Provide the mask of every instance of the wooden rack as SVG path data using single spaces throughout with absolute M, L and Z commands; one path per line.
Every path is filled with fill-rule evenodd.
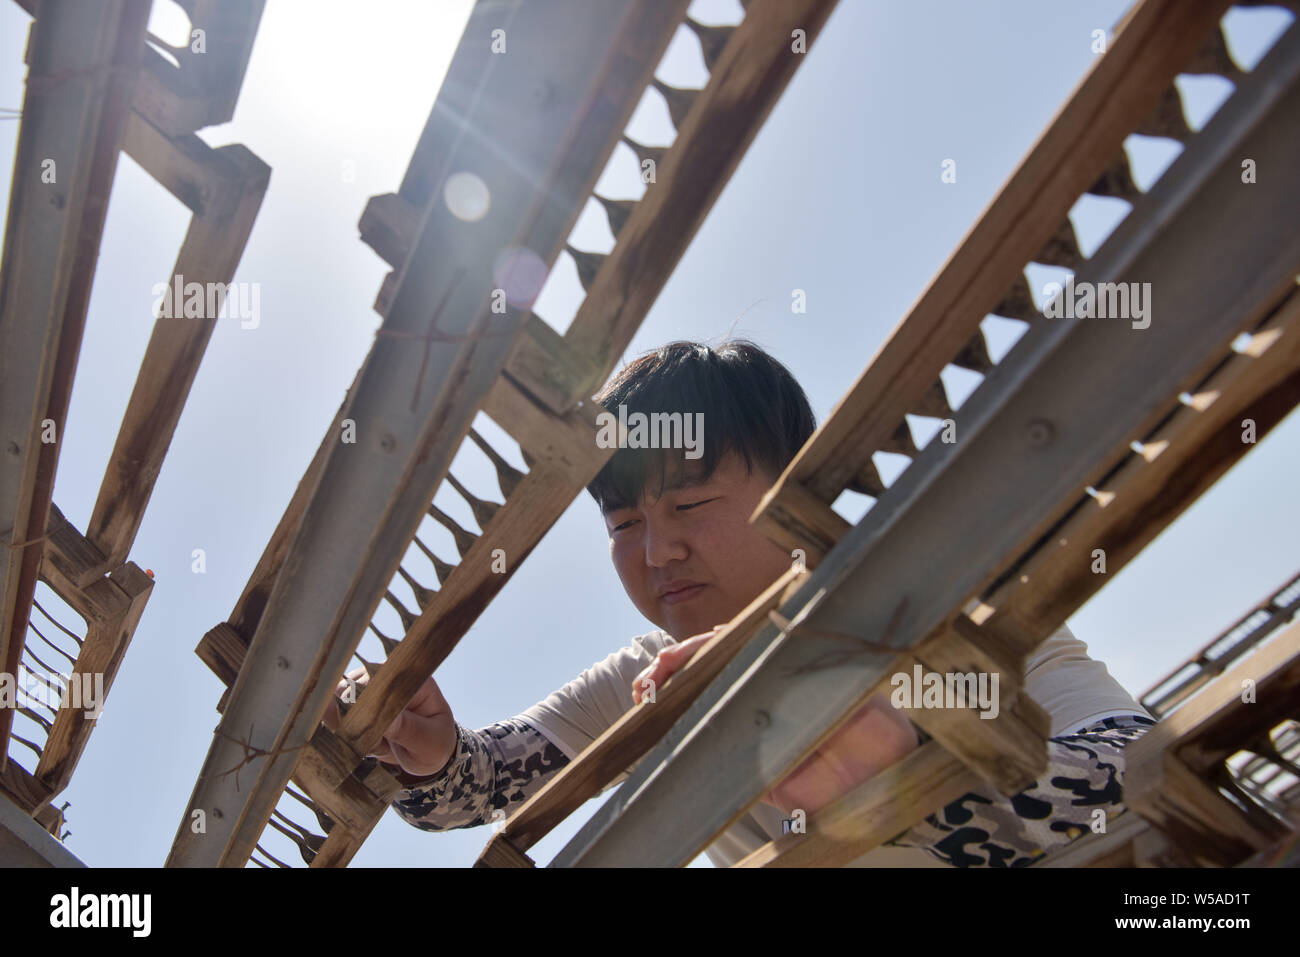
M 194 131 L 232 118 L 264 0 L 189 0 L 181 3 L 195 28 L 206 30 L 208 57 L 171 49 L 176 67 L 145 42 L 149 0 L 109 0 L 95 4 L 19 1 L 35 19 L 28 46 L 28 70 L 0 281 L 0 345 L 7 373 L 0 377 L 0 427 L 9 458 L 0 476 L 0 525 L 6 526 L 0 603 L 0 672 L 34 674 L 43 657 L 66 660 L 73 678 L 102 674 L 107 694 L 153 587 L 153 580 L 127 558 L 217 317 L 156 321 L 86 531 L 74 529 L 50 499 L 114 173 L 123 150 L 194 214 L 173 271 L 192 281 L 230 283 L 270 178 L 270 168 L 242 146 L 208 147 Z M 95 723 L 73 708 L 60 708 L 50 719 L 24 708 L 46 735 L 43 744 L 11 734 L 12 710 L 0 709 L 0 791 L 57 837 L 65 836 L 61 811 L 47 802 L 66 788 Z M 84 620 L 70 627 L 45 612 L 35 597 L 39 580 Z M 32 774 L 8 759 L 10 739 L 35 752 L 38 762 Z M 55 162 L 53 179 L 42 176 L 50 159 Z M 29 642 L 29 632 L 42 643 L 39 653 Z M 51 422 L 56 441 L 45 440 Z

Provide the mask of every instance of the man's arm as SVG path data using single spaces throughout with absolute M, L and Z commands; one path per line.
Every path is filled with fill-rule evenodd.
M 432 831 L 476 826 L 502 820 L 543 786 L 580 751 L 594 740 L 630 706 L 624 690 L 633 675 L 653 659 L 653 652 L 673 642 L 667 635 L 656 633 L 640 637 L 592 667 L 522 714 L 475 731 L 451 721 L 450 709 L 432 678 L 393 725 L 380 748 L 379 758 L 417 770 L 441 768 L 427 776 L 398 774 L 405 787 L 392 803 L 401 818 L 419 828 Z M 439 720 L 450 721 L 445 745 L 431 741 Z M 606 787 L 613 787 L 626 776 L 626 771 Z
M 511 806 L 521 804 L 544 785 L 569 760 L 548 738 L 517 716 L 475 731 L 456 724 L 458 739 L 455 751 L 442 771 L 399 792 L 392 806 L 405 821 L 422 830 L 436 831 L 477 826 L 507 818 Z
M 1108 823 L 1124 811 L 1122 781 L 1125 765 L 1125 747 L 1155 725 L 1148 717 L 1133 715 L 1102 719 L 1075 733 L 1049 739 L 1049 767 L 1033 785 L 1009 799 L 988 788 L 968 793 L 885 844 L 892 846 L 921 848 L 956 867 L 1023 867 L 1091 832 L 1098 816 Z

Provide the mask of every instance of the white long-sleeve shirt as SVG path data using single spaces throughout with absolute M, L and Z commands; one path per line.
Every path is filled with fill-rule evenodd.
M 1048 770 L 1028 789 L 1008 799 L 989 787 L 968 793 L 849 866 L 1023 866 L 1089 832 L 1094 809 L 1103 807 L 1109 819 L 1122 811 L 1123 748 L 1153 724 L 1150 717 L 1064 625 L 1027 662 L 1025 689 L 1052 717 Z M 673 639 L 661 631 L 641 635 L 523 713 L 475 732 L 458 724 L 459 746 L 446 767 L 438 774 L 400 793 L 393 806 L 404 819 L 420 829 L 439 830 L 480 825 L 503 819 L 632 707 L 632 682 Z M 714 864 L 727 867 L 782 834 L 783 812 L 761 802 L 723 833 L 706 851 Z M 612 787 L 627 779 L 629 768 L 607 786 Z

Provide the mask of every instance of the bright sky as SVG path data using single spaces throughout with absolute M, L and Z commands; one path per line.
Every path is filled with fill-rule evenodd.
M 260 324 L 219 321 L 130 557 L 156 574 L 156 587 L 101 718 L 68 791 L 69 849 L 92 866 L 159 866 L 167 854 L 210 742 L 222 686 L 193 653 L 203 633 L 226 619 L 371 343 L 380 319 L 370 306 L 388 267 L 358 239 L 356 223 L 369 196 L 396 190 L 463 30 L 468 2 L 284 0 L 267 5 L 234 122 L 201 134 L 209 144 L 243 143 L 272 167 L 271 185 L 235 279 L 260 285 Z M 730 332 L 753 338 L 791 368 L 823 421 L 1093 63 L 1093 30 L 1113 28 L 1128 5 L 1120 0 L 1045 5 L 1025 0 L 974 5 L 950 0 L 842 1 L 635 337 L 629 356 L 679 337 L 716 341 Z M 1074 633 L 1137 696 L 1295 572 L 1300 421 L 1294 414 L 1070 621 Z M 631 606 L 610 566 L 603 523 L 585 493 L 566 513 L 436 674 L 461 723 L 477 728 L 520 712 L 651 626 Z M 113 192 L 53 498 L 75 526 L 85 528 L 149 334 L 154 285 L 169 277 L 189 213 L 125 156 Z M 389 813 L 357 856 L 358 866 L 466 866 L 491 836 L 486 828 L 426 835 Z M 1233 11 L 1225 21 L 1230 48 L 1244 66 L 1252 66 L 1292 18 L 1278 8 Z M 21 106 L 28 17 L 10 3 L 0 7 L 0 106 Z M 547 322 L 564 329 L 583 296 L 571 263 L 563 255 L 535 309 Z M 683 26 L 657 74 L 671 86 L 700 87 L 706 77 L 695 36 Z M 1088 255 L 1118 220 L 1114 202 L 1086 199 L 1072 213 Z M 627 131 L 640 142 L 666 145 L 673 136 L 662 101 L 651 91 Z M 620 145 L 597 189 L 605 195 L 634 198 L 642 190 L 631 152 Z M 1226 80 L 1179 80 L 1197 129 L 1227 95 Z M 1140 187 L 1150 185 L 1178 150 L 1135 137 L 1128 144 Z M 613 245 L 602 213 L 592 200 L 572 236 L 576 247 L 603 252 Z M 477 495 L 500 498 L 483 457 L 465 453 L 452 469 Z M 548 862 L 598 805 L 593 801 L 533 849 L 535 860 Z M 742 13 L 738 0 L 696 0 L 691 13 L 706 24 L 736 22 Z M 169 0 L 160 0 L 151 29 L 178 42 L 186 27 Z M 421 536 L 445 559 L 455 555 L 448 535 L 427 519 Z M 438 505 L 472 529 L 470 512 L 454 494 L 439 493 Z M 488 422 L 481 431 L 519 466 L 518 449 Z M 18 123 L 0 123 L 0 149 L 11 164 Z M 790 312 L 793 289 L 807 291 L 807 314 Z M 941 162 L 956 159 L 957 183 L 940 182 Z M 401 633 L 388 609 L 377 618 L 386 634 Z M 194 550 L 203 549 L 206 571 L 192 571 Z M 1037 294 L 1052 274 L 1030 274 Z M 372 636 L 361 653 L 383 659 Z M 994 358 L 1008 347 L 995 333 Z M 30 769 L 30 753 L 10 749 Z

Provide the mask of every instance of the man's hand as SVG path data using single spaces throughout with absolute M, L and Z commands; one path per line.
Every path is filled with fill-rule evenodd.
M 455 722 L 449 704 L 431 676 L 417 691 L 406 707 L 390 724 L 372 756 L 383 762 L 400 766 L 406 773 L 419 777 L 429 776 L 441 770 L 451 757 L 457 745 Z M 366 686 L 369 678 L 363 667 L 347 673 L 346 679 L 340 681 L 335 691 L 342 697 L 350 686 L 349 677 L 357 690 Z M 336 702 L 331 701 L 325 715 L 325 724 L 335 731 L 339 727 L 341 716 Z
M 679 669 L 723 626 L 717 625 L 710 631 L 669 646 L 660 651 L 652 664 L 634 679 L 632 692 L 634 704 L 639 704 L 650 688 L 657 688 Z
M 919 742 L 915 730 L 902 711 L 894 708 L 883 693 L 874 696 L 797 768 L 762 798 L 788 815 L 797 809 L 813 814 L 899 760 L 917 747 Z M 643 684 L 648 678 L 657 687 L 683 666 L 723 626 L 715 626 L 714 630 L 666 648 L 659 653 L 654 663 L 633 680 L 633 701 L 639 704 L 646 690 Z

